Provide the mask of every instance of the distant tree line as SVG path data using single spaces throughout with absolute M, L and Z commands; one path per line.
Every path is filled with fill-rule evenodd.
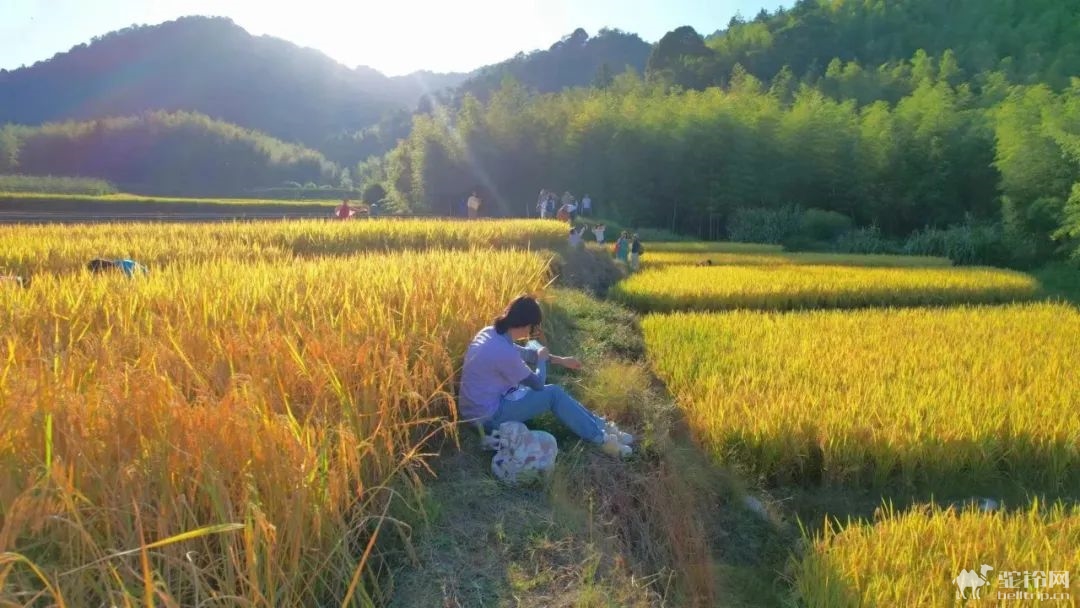
M 366 162 L 358 171 L 363 183 L 379 182 L 398 206 L 444 212 L 473 187 L 484 189 L 490 214 L 523 215 L 542 186 L 591 194 L 601 213 L 631 224 L 672 228 L 697 235 L 718 224 L 726 228 L 737 214 L 748 209 L 811 209 L 843 215 L 862 237 L 902 238 L 917 232 L 923 244 L 943 241 L 927 231 L 966 227 L 953 233 L 999 241 L 987 249 L 1006 250 L 1009 264 L 1033 263 L 1074 249 L 1080 227 L 1080 80 L 1066 76 L 1080 74 L 1080 19 L 1075 18 L 1080 1 L 1015 3 L 1008 0 L 885 3 L 885 1 L 799 2 L 793 9 L 760 16 L 749 24 L 739 19 L 707 41 L 689 27 L 671 32 L 655 46 L 643 78 L 629 72 L 597 80 L 594 87 L 544 94 L 509 79 L 486 100 L 467 95 L 457 105 L 436 107 L 414 119 L 411 134 L 379 162 Z
M 48 124 L 36 127 L 7 126 L 0 129 L 0 173 L 79 176 L 104 179 L 127 191 L 149 194 L 206 195 L 239 195 L 257 187 L 281 186 L 286 182 L 339 187 L 349 176 L 318 152 L 199 114 L 184 112 L 152 112 L 130 117 Z

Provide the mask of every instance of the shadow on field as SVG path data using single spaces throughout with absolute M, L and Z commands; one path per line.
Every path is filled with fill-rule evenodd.
M 867 518 L 886 500 L 903 507 L 918 503 L 936 503 L 942 506 L 956 505 L 975 499 L 989 498 L 1006 507 L 1027 507 L 1033 499 L 1071 501 L 1080 495 L 1080 451 L 1075 444 L 1062 440 L 1054 442 L 1024 434 L 939 442 L 902 451 L 882 442 L 848 438 L 843 442 L 858 445 L 860 451 L 844 456 L 830 454 L 820 441 L 808 439 L 805 434 L 790 433 L 751 443 L 744 438 L 732 437 L 718 449 L 722 460 L 731 464 L 772 494 L 779 495 L 805 523 L 820 522 L 826 515 L 838 518 Z
M 656 293 L 643 294 L 614 291 L 613 295 L 616 300 L 643 313 L 708 312 L 720 313 L 739 310 L 770 312 L 792 312 L 826 310 L 855 310 L 875 308 L 944 308 L 969 305 L 1002 305 L 1043 300 L 1047 295 L 1036 290 L 1021 289 L 994 291 L 953 291 L 946 288 L 906 292 L 884 288 L 864 290 L 858 294 L 821 292 L 812 294 L 779 290 L 749 294 L 743 293 L 717 297 L 710 294 L 678 294 Z

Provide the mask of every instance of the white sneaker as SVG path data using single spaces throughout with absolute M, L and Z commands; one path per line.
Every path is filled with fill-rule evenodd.
M 632 455 L 632 448 L 628 445 L 621 443 L 616 435 L 612 434 L 605 434 L 605 440 L 601 447 L 602 451 L 609 456 L 616 458 L 624 458 Z
M 631 445 L 634 441 L 633 435 L 620 431 L 614 422 L 608 421 L 605 425 L 605 435 L 615 435 L 618 439 L 619 443 L 626 445 Z

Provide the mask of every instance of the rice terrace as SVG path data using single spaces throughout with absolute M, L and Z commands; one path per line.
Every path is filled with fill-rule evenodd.
M 1080 606 L 1080 3 L 1060 0 L 730 1 L 551 7 L 382 3 L 229 4 L 219 16 L 193 16 L 177 3 L 116 2 L 61 11 L 18 0 L 0 10 L 0 109 L 0 607 L 737 607 Z

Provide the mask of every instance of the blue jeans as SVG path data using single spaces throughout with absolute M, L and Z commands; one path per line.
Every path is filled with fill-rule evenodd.
M 504 398 L 486 426 L 496 428 L 503 422 L 512 421 L 525 422 L 546 412 L 550 412 L 580 438 L 595 443 L 602 443 L 604 439 L 604 421 L 572 397 L 560 386 L 548 383 L 541 391 L 529 390 L 520 399 L 513 401 Z

